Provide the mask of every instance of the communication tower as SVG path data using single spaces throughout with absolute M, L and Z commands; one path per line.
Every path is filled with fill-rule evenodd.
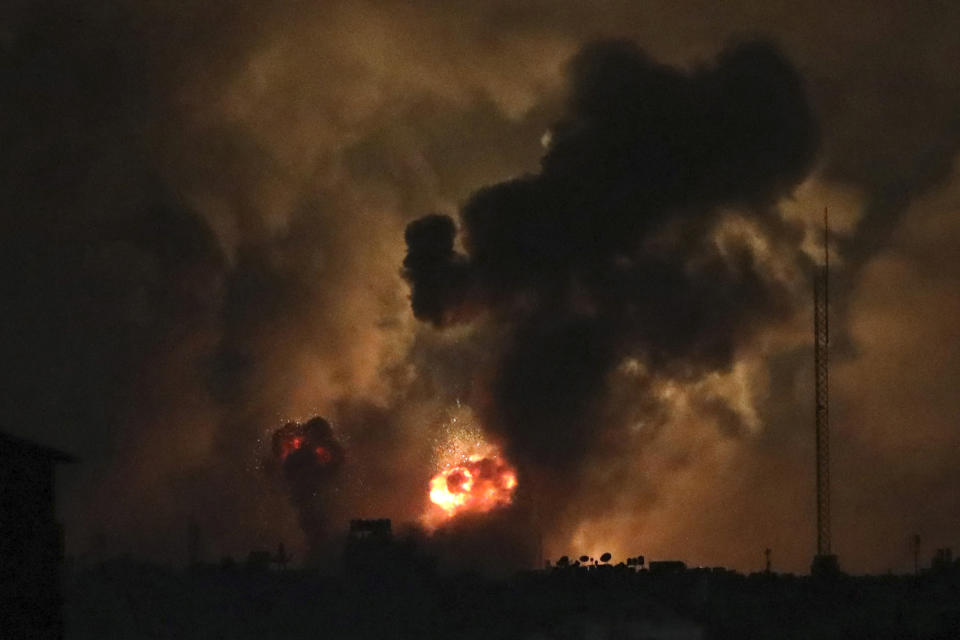
M 829 286 L 828 211 L 824 208 L 824 260 L 822 266 L 816 268 L 814 280 L 814 339 L 815 385 L 816 478 L 817 500 L 817 553 L 813 560 L 810 572 L 814 575 L 826 575 L 839 573 L 837 557 L 831 549 L 830 475 L 829 390 Z

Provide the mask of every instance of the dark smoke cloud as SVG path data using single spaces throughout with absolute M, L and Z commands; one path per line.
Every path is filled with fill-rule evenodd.
M 780 250 L 797 254 L 798 231 L 786 225 L 773 206 L 806 176 L 814 159 L 819 135 L 799 75 L 777 47 L 765 42 L 749 42 L 725 49 L 713 64 L 687 72 L 659 64 L 630 42 L 608 41 L 588 46 L 571 61 L 568 113 L 555 127 L 540 172 L 487 187 L 474 194 L 461 209 L 464 254 L 455 250 L 455 223 L 445 215 L 429 215 L 408 225 L 405 275 L 411 284 L 414 315 L 443 328 L 485 312 L 513 329 L 490 384 L 492 426 L 505 434 L 513 454 L 523 461 L 562 467 L 582 460 L 598 428 L 592 422 L 611 368 L 628 357 L 637 358 L 656 373 L 685 379 L 729 367 L 738 351 L 762 329 L 789 318 L 797 308 L 787 285 L 769 277 L 747 240 L 721 252 L 715 239 L 733 208 Z
M 288 423 L 275 431 L 272 437 L 272 451 L 274 458 L 279 464 L 311 549 L 315 550 L 322 549 L 330 534 L 325 495 L 332 481 L 336 478 L 344 463 L 345 457 L 344 448 L 336 437 L 330 424 L 323 417 L 316 417 L 304 423 Z
M 5 140 L 0 175 L 0 265 L 5 310 L 0 321 L 0 355 L 16 367 L 5 372 L 5 387 L 10 391 L 0 407 L 6 422 L 47 436 L 80 455 L 91 468 L 127 452 L 136 435 L 117 427 L 131 408 L 127 399 L 138 394 L 144 415 L 164 410 L 151 392 L 138 389 L 154 373 L 145 365 L 201 341 L 218 303 L 221 278 L 227 267 L 218 239 L 180 191 L 166 181 L 151 152 L 151 136 L 166 105 L 165 80 L 138 36 L 134 12 L 124 6 L 96 7 L 57 2 L 14 5 L 0 27 L 0 82 L 5 87 L 0 102 L 0 136 Z

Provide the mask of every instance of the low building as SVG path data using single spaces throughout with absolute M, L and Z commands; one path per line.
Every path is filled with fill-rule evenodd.
M 662 561 L 651 561 L 649 564 L 649 571 L 653 574 L 661 575 L 681 573 L 685 571 L 687 567 L 684 562 L 675 560 L 664 560 Z
M 0 612 L 0 638 L 63 638 L 62 603 L 60 577 L 63 560 L 63 531 L 55 516 L 54 470 L 57 463 L 74 462 L 73 458 L 59 451 L 0 432 Z

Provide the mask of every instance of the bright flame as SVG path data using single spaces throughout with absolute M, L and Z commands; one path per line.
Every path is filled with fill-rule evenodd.
M 425 515 L 425 521 L 435 526 L 445 520 L 464 512 L 486 512 L 498 507 L 511 504 L 517 483 L 516 471 L 497 454 L 488 456 L 473 455 L 460 464 L 450 466 L 442 470 L 431 479 L 429 497 L 435 508 L 432 514 Z
M 469 512 L 486 512 L 512 503 L 514 490 L 518 484 L 516 470 L 501 455 L 496 445 L 487 441 L 470 407 L 458 401 L 455 407 L 449 407 L 436 435 L 433 463 L 438 470 L 429 482 L 429 505 L 420 520 L 429 529 L 434 529 L 459 514 Z

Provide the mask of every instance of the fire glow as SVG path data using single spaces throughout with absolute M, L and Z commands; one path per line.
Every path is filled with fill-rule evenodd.
M 304 440 L 303 436 L 294 436 L 285 438 L 281 437 L 278 441 L 279 452 L 278 455 L 281 461 L 283 461 L 293 452 L 298 450 L 303 446 Z
M 303 424 L 291 422 L 276 430 L 273 435 L 273 452 L 276 459 L 283 465 L 293 464 L 297 466 L 336 467 L 343 459 L 343 449 L 334 436 L 329 424 L 323 418 L 316 418 Z
M 444 519 L 449 519 L 465 512 L 486 512 L 495 508 L 511 504 L 517 483 L 516 471 L 498 455 L 485 456 L 473 455 L 460 464 L 444 468 L 430 480 L 430 500 L 438 509 Z

